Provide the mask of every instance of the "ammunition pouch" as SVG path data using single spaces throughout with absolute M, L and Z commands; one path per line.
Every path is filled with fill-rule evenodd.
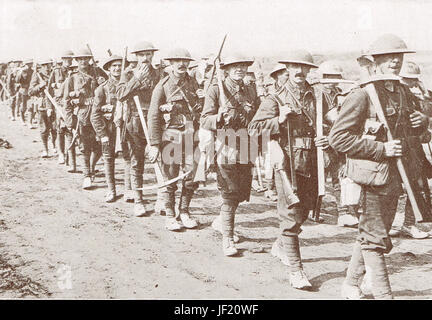
M 312 138 L 306 137 L 297 137 L 293 139 L 293 146 L 294 166 L 296 173 L 306 177 L 310 177 L 311 167 L 312 163 L 311 158 Z
M 345 168 L 345 176 L 349 178 L 356 183 L 361 185 L 370 186 L 382 186 L 386 184 L 389 178 L 389 164 L 388 160 L 378 162 L 370 160 L 364 159 L 355 159 L 347 157 Z

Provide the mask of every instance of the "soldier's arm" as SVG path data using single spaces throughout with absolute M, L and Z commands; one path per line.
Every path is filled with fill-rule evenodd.
M 70 92 L 72 91 L 73 87 L 72 80 L 70 76 L 65 80 L 64 84 L 63 97 L 62 101 L 63 103 L 63 107 L 65 111 L 65 117 L 66 115 L 65 123 L 68 128 L 71 129 L 73 128 L 73 112 L 74 108 L 71 102 Z
M 108 136 L 104 119 L 101 107 L 106 104 L 106 99 L 104 89 L 102 85 L 95 90 L 95 95 L 93 104 L 91 108 L 91 112 L 90 119 L 92 125 L 98 137 L 101 138 L 105 136 Z
M 267 96 L 262 102 L 253 118 L 249 124 L 248 129 L 250 135 L 261 135 L 265 129 L 270 132 L 270 135 L 280 134 L 281 126 L 278 121 L 279 115 L 279 110 L 277 102 L 271 96 Z
M 219 91 L 217 85 L 212 85 L 208 90 L 204 101 L 204 105 L 200 120 L 200 124 L 204 129 L 211 130 L 217 130 L 218 126 L 217 119 L 218 115 L 219 103 Z
M 140 80 L 132 74 L 131 78 L 127 81 L 121 82 L 118 86 L 117 93 L 118 101 L 123 102 L 126 100 L 135 96 L 138 90 L 151 89 L 153 84 L 156 83 L 158 79 L 153 78 L 151 73 L 146 77 L 142 80 Z
M 165 96 L 162 84 L 158 83 L 155 88 L 152 94 L 147 120 L 149 133 L 149 137 L 150 139 L 149 144 L 153 146 L 158 146 L 162 141 L 162 119 L 159 107 L 164 104 L 166 99 Z
M 362 137 L 364 126 L 369 110 L 369 99 L 367 93 L 362 89 L 357 89 L 349 94 L 342 106 L 339 115 L 330 132 L 329 139 L 330 146 L 337 151 L 348 155 L 349 157 L 363 159 L 370 159 L 375 161 L 379 161 L 383 159 L 385 155 L 384 142 L 380 142 Z

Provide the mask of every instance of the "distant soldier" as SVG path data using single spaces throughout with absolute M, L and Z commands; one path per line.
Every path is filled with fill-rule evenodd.
M 64 83 L 66 79 L 72 71 L 71 65 L 74 53 L 70 50 L 66 50 L 61 56 L 62 65 L 58 65 L 52 70 L 49 81 L 49 92 L 53 97 L 56 101 L 58 106 L 63 109 L 63 105 L 62 101 L 63 97 Z M 67 130 L 66 124 L 64 119 L 57 113 L 56 122 L 56 126 L 58 141 L 57 140 L 58 154 L 58 164 L 65 164 L 65 152 L 69 152 L 69 161 L 72 161 L 73 155 L 71 150 L 65 150 L 65 137 Z
M 344 97 L 347 93 L 342 94 L 342 90 L 338 85 L 343 79 L 342 75 L 343 71 L 339 64 L 335 61 L 330 60 L 322 63 L 319 67 L 318 71 L 320 78 L 320 83 L 315 88 L 317 94 L 323 94 L 323 126 L 324 134 L 328 135 L 333 124 L 336 119 L 342 102 Z M 355 227 L 358 223 L 358 219 L 356 213 L 357 206 L 349 206 L 341 203 L 341 188 L 344 188 L 340 181 L 343 176 L 345 165 L 345 155 L 337 152 L 329 147 L 325 152 L 327 162 L 326 171 L 330 175 L 335 193 L 337 203 L 338 225 L 340 226 Z
M 23 67 L 19 68 L 16 74 L 16 81 L 18 90 L 17 93 L 16 104 L 19 111 L 19 114 L 23 125 L 26 125 L 25 120 L 25 114 L 27 110 L 27 106 L 29 98 L 28 91 L 33 71 L 31 67 L 33 63 L 32 60 L 26 60 Z M 30 121 L 30 126 L 32 125 Z
M 102 144 L 102 152 L 104 160 L 105 177 L 108 187 L 108 192 L 105 198 L 105 202 L 113 202 L 116 198 L 115 171 L 115 155 L 116 129 L 113 116 L 115 111 L 117 99 L 116 92 L 117 86 L 120 79 L 122 63 L 122 56 L 112 55 L 104 63 L 102 68 L 110 73 L 108 80 L 100 85 L 95 92 L 95 97 L 91 112 L 91 122 Z
M 143 177 L 145 158 L 145 149 L 147 144 L 142 127 L 141 121 L 134 100 L 134 96 L 138 96 L 145 120 L 146 121 L 152 93 L 154 88 L 159 80 L 159 74 L 152 66 L 153 53 L 158 50 L 150 42 L 142 41 L 137 44 L 132 52 L 136 55 L 138 62 L 136 68 L 132 70 L 133 76 L 119 83 L 117 90 L 118 100 L 123 103 L 124 110 L 122 118 L 125 126 L 125 137 L 127 141 L 131 156 L 131 179 L 135 202 L 134 207 L 134 214 L 141 217 L 147 213 L 147 209 L 144 203 L 142 191 L 137 189 L 143 188 Z
M 192 59 L 190 54 L 187 50 L 178 48 L 171 51 L 166 58 L 172 67 L 172 72 L 158 83 L 154 90 L 148 115 L 150 141 L 149 160 L 155 162 L 160 152 L 162 156 L 162 172 L 165 180 L 175 179 L 180 173 L 181 164 L 186 171 L 192 171 L 189 175 L 183 178 L 180 199 L 178 207 L 181 224 L 176 220 L 175 206 L 176 208 L 175 194 L 177 183 L 169 184 L 161 194 L 164 201 L 166 216 L 166 228 L 171 231 L 179 231 L 182 227 L 193 228 L 199 224 L 190 217 L 189 206 L 194 193 L 199 184 L 193 181 L 194 177 L 193 173 L 195 165 L 193 149 L 187 150 L 186 145 L 194 146 L 194 133 L 199 127 L 199 120 L 202 109 L 197 93 L 198 87 L 196 80 L 187 74 L 187 67 Z M 165 150 L 178 147 L 182 152 L 182 157 L 169 163 Z
M 46 158 L 49 157 L 48 146 L 48 139 L 51 134 L 51 137 L 54 153 L 56 152 L 55 147 L 56 136 L 55 123 L 56 115 L 51 103 L 45 95 L 44 90 L 47 89 L 50 72 L 51 60 L 44 60 L 39 63 L 40 66 L 38 71 L 33 72 L 28 92 L 30 96 L 33 96 L 38 102 L 39 127 L 44 150 L 42 154 L 42 158 Z
M 350 299 L 358 299 L 364 296 L 359 287 L 359 280 L 365 271 L 370 280 L 372 293 L 375 299 L 393 299 L 384 253 L 389 253 L 393 247 L 388 233 L 390 229 L 396 212 L 399 196 L 402 192 L 401 179 L 396 164 L 395 158 L 400 157 L 406 166 L 411 182 L 417 181 L 418 167 L 414 154 L 406 144 L 411 137 L 423 134 L 427 127 L 427 117 L 420 112 L 415 97 L 406 86 L 401 84 L 398 77 L 405 53 L 411 53 L 402 39 L 388 33 L 374 41 L 366 54 L 373 60 L 376 79 L 373 83 L 389 127 L 395 140 L 388 141 L 386 130 L 383 126 L 374 106 L 371 102 L 368 91 L 362 87 L 352 90 L 345 100 L 329 135 L 330 145 L 337 151 L 347 155 L 349 159 L 369 160 L 358 165 L 357 169 L 348 175 L 353 181 L 373 181 L 368 184 L 360 184 L 365 196 L 366 210 L 359 216 L 359 233 L 342 287 L 342 297 Z M 373 182 L 376 176 L 386 176 L 386 180 Z M 414 190 L 419 189 L 412 183 Z M 372 80 L 364 79 L 366 83 Z
M 227 256 L 232 256 L 238 253 L 234 243 L 234 231 L 235 213 L 239 204 L 244 201 L 249 201 L 250 196 L 252 176 L 251 172 L 252 166 L 250 162 L 240 161 L 240 143 L 236 143 L 235 147 L 225 143 L 225 135 L 217 134 L 219 128 L 228 133 L 233 132 L 240 135 L 236 142 L 243 136 L 247 135 L 247 127 L 257 109 L 259 102 L 256 92 L 249 86 L 245 86 L 243 80 L 249 67 L 254 61 L 240 56 L 233 56 L 225 59 L 221 70 L 226 71 L 227 76 L 223 81 L 221 93 L 217 83 L 212 83 L 206 93 L 204 106 L 201 118 L 201 125 L 203 129 L 213 131 L 216 135 L 215 152 L 221 151 L 216 167 L 218 188 L 221 194 L 222 202 L 220 214 L 213 222 L 212 227 L 217 230 L 221 231 L 223 237 L 222 242 L 223 253 Z M 225 105 L 220 104 L 222 93 L 224 97 Z
M 95 175 L 95 167 L 97 162 L 101 156 L 101 148 L 100 144 L 96 139 L 96 134 L 90 122 L 90 113 L 94 98 L 94 92 L 97 86 L 97 75 L 89 62 L 92 56 L 88 49 L 81 49 L 74 55 L 74 59 L 78 62 L 78 67 L 77 71 L 72 72 L 66 80 L 64 85 L 63 96 L 63 100 L 65 105 L 66 117 L 65 121 L 68 129 L 71 132 L 77 128 L 78 130 L 82 145 L 83 161 L 83 169 L 84 179 L 82 185 L 82 189 L 90 189 Z M 74 116 L 74 111 L 77 107 L 77 120 Z
M 23 61 L 20 60 L 14 60 L 10 62 L 8 66 L 8 70 L 6 76 L 6 88 L 9 94 L 10 94 L 9 101 L 8 101 L 11 112 L 11 120 L 15 122 L 16 116 L 16 98 L 17 92 L 16 79 L 16 75 L 19 64 Z
M 402 83 L 408 86 L 410 90 L 419 100 L 422 112 L 429 117 L 432 117 L 432 92 L 426 89 L 420 78 L 421 74 L 419 66 L 415 63 L 411 61 L 404 61 L 399 75 Z M 411 145 L 415 148 L 419 164 L 418 171 L 421 172 L 420 183 L 425 194 L 429 194 L 430 199 L 430 191 L 428 183 L 428 179 L 432 178 L 432 166 L 426 157 L 425 153 L 422 146 L 422 143 L 430 143 L 431 133 L 427 130 L 421 137 L 410 137 Z M 429 237 L 429 233 L 421 230 L 419 228 L 416 224 L 414 214 L 411 206 L 407 205 L 406 204 L 405 209 L 403 225 L 400 227 L 393 226 L 389 233 L 390 236 L 396 236 L 400 234 L 406 235 L 412 238 L 419 239 L 424 239 Z
M 303 223 L 307 220 L 310 210 L 314 210 L 317 201 L 317 170 L 316 147 L 328 148 L 327 137 L 314 137 L 314 125 L 316 102 L 314 93 L 306 78 L 311 68 L 317 67 L 313 62 L 313 58 L 309 52 L 302 50 L 297 50 L 291 52 L 279 62 L 285 65 L 290 77 L 276 93 L 270 95 L 264 99 L 249 126 L 250 134 L 257 134 L 261 135 L 267 130 L 270 134 L 272 147 L 269 151 L 275 167 L 275 181 L 278 198 L 278 212 L 280 219 L 280 233 L 272 248 L 272 255 L 280 259 L 285 264 L 289 266 L 289 278 L 291 286 L 298 289 L 307 289 L 311 287 L 303 268 L 300 252 L 299 235 Z M 290 195 L 287 187 L 289 183 L 297 193 L 299 203 L 289 203 Z

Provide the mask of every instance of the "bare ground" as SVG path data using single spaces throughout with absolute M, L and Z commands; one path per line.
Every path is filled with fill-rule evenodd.
M 305 270 L 315 288 L 309 292 L 292 289 L 289 285 L 286 267 L 269 253 L 278 232 L 278 221 L 275 203 L 270 203 L 260 194 L 254 193 L 249 203 L 241 205 L 236 216 L 236 230 L 241 234 L 240 257 L 229 258 L 222 255 L 221 236 L 209 226 L 219 211 L 220 200 L 214 181 L 201 188 L 192 202 L 192 214 L 201 222 L 198 229 L 175 233 L 164 230 L 164 218 L 153 213 L 146 217 L 137 218 L 132 215 L 133 204 L 127 204 L 121 199 L 111 205 L 102 202 L 106 191 L 103 174 L 96 178 L 95 189 L 88 191 L 81 190 L 82 175 L 67 173 L 64 165 L 59 165 L 56 158 L 40 159 L 41 145 L 38 129 L 32 130 L 8 119 L 6 106 L 0 105 L 0 137 L 6 139 L 13 145 L 13 149 L 0 148 L 0 298 L 68 298 L 196 299 L 339 299 L 339 293 L 357 230 L 336 226 L 336 203 L 331 193 L 324 198 L 323 210 L 324 224 L 306 223 L 300 236 Z M 432 240 L 394 238 L 395 248 L 387 257 L 392 286 L 396 299 L 430 299 L 432 295 Z M 118 194 L 122 195 L 122 159 L 117 159 Z M 145 180 L 153 181 L 152 169 L 147 166 Z M 149 203 L 154 204 L 156 192 L 147 192 Z M 424 224 L 425 229 L 431 229 L 432 224 Z M 99 171 L 103 172 L 102 161 L 98 166 Z

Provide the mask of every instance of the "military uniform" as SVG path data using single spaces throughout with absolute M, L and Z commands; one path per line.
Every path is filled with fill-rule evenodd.
M 17 101 L 17 105 L 22 122 L 25 124 L 25 112 L 27 111 L 27 107 L 29 96 L 28 91 L 33 71 L 32 69 L 27 66 L 18 71 L 16 77 L 16 83 L 18 84 Z M 30 120 L 31 122 L 31 117 Z
M 55 127 L 55 123 L 56 115 L 54 111 L 53 106 L 43 92 L 48 84 L 49 80 L 49 74 L 38 71 L 32 74 L 32 76 L 28 92 L 31 97 L 32 95 L 37 102 L 38 106 L 39 122 L 39 126 L 42 142 L 45 150 L 42 156 L 47 158 L 48 154 L 48 138 L 51 134 L 52 143 L 55 148 L 56 132 Z
M 78 128 L 82 146 L 84 164 L 83 172 L 85 178 L 94 178 L 94 168 L 101 155 L 101 148 L 100 144 L 96 139 L 96 134 L 90 122 L 90 114 L 94 99 L 94 91 L 97 86 L 97 82 L 95 78 L 91 76 L 92 72 L 91 67 L 89 66 L 83 70 L 79 69 L 71 73 L 65 81 L 63 93 L 63 101 L 66 113 L 66 117 L 65 122 L 67 127 L 70 132 L 76 127 L 78 122 Z M 78 110 L 75 118 L 75 108 L 79 109 Z M 69 145 L 72 141 L 68 141 Z M 66 135 L 67 140 L 70 140 Z
M 130 151 L 131 165 L 131 177 L 132 189 L 134 190 L 135 204 L 143 204 L 142 191 L 137 189 L 143 187 L 143 178 L 145 155 L 145 149 L 147 144 L 142 127 L 137 108 L 133 99 L 135 95 L 138 96 L 145 119 L 147 119 L 147 115 L 150 104 L 151 96 L 153 90 L 159 80 L 159 74 L 150 64 L 148 73 L 143 79 L 139 79 L 133 76 L 128 80 L 119 83 L 117 90 L 117 96 L 119 101 L 123 103 L 123 114 L 122 118 L 124 122 L 126 132 L 125 137 Z
M 59 66 L 54 68 L 51 73 L 49 80 L 49 92 L 56 101 L 58 106 L 61 108 L 64 106 L 62 102 L 63 98 L 64 83 L 70 72 L 72 71 L 70 67 Z M 69 135 L 69 141 L 71 137 L 71 133 L 68 130 L 63 118 L 57 113 L 56 129 L 58 138 L 58 143 L 59 163 L 64 164 L 65 152 L 69 152 L 69 161 L 71 162 L 75 161 L 74 156 L 71 150 L 65 150 L 65 136 Z
M 6 88 L 8 91 L 10 95 L 8 103 L 9 103 L 9 107 L 11 111 L 11 119 L 14 121 L 16 117 L 16 96 L 17 92 L 16 83 L 16 70 L 13 64 L 11 65 L 10 63 L 6 76 Z
M 240 158 L 241 136 L 236 138 L 236 143 L 235 147 L 226 144 L 225 136 L 216 133 L 216 141 L 215 150 L 221 150 L 221 157 L 216 158 L 218 159 L 216 168 L 217 176 L 217 184 L 223 201 L 219 218 L 222 222 L 223 244 L 224 251 L 226 255 L 232 255 L 238 253 L 233 244 L 235 212 L 240 202 L 249 201 L 252 178 L 252 165 L 249 160 L 245 163 L 241 163 Z M 247 126 L 254 115 L 259 104 L 259 100 L 256 92 L 253 87 L 244 85 L 243 80 L 237 81 L 232 80 L 230 77 L 226 77 L 223 82 L 224 94 L 226 98 L 226 110 L 223 114 L 223 118 L 218 119 L 220 112 L 220 92 L 217 84 L 212 84 L 206 93 L 204 106 L 201 118 L 201 128 L 217 133 L 218 129 L 231 130 L 238 134 L 247 133 Z M 252 61 L 241 57 L 229 57 L 224 64 L 224 68 L 235 63 L 246 63 L 251 66 Z M 230 135 L 230 130 L 226 132 Z M 225 252 L 228 247 L 229 251 Z
M 176 178 L 180 173 L 180 166 L 183 165 L 185 171 L 190 171 L 195 172 L 196 163 L 194 160 L 194 149 L 186 150 L 188 144 L 195 147 L 197 144 L 193 142 L 194 136 L 194 132 L 198 130 L 200 114 L 202 110 L 202 106 L 196 93 L 198 89 L 198 84 L 195 79 L 186 74 L 180 77 L 171 72 L 168 76 L 161 80 L 154 89 L 148 116 L 150 143 L 153 146 L 158 146 L 162 153 L 162 172 L 165 180 Z M 182 220 L 189 218 L 184 215 L 189 216 L 189 206 L 194 193 L 198 186 L 198 182 L 193 182 L 193 172 L 182 179 L 182 187 L 179 205 L 179 212 Z M 175 216 L 175 192 L 177 189 L 177 184 L 173 183 L 168 185 L 161 195 L 164 202 L 167 217 L 171 218 Z M 182 159 L 176 159 L 171 163 L 165 159 L 165 155 L 164 150 L 168 150 L 172 148 L 181 148 L 182 152 Z

